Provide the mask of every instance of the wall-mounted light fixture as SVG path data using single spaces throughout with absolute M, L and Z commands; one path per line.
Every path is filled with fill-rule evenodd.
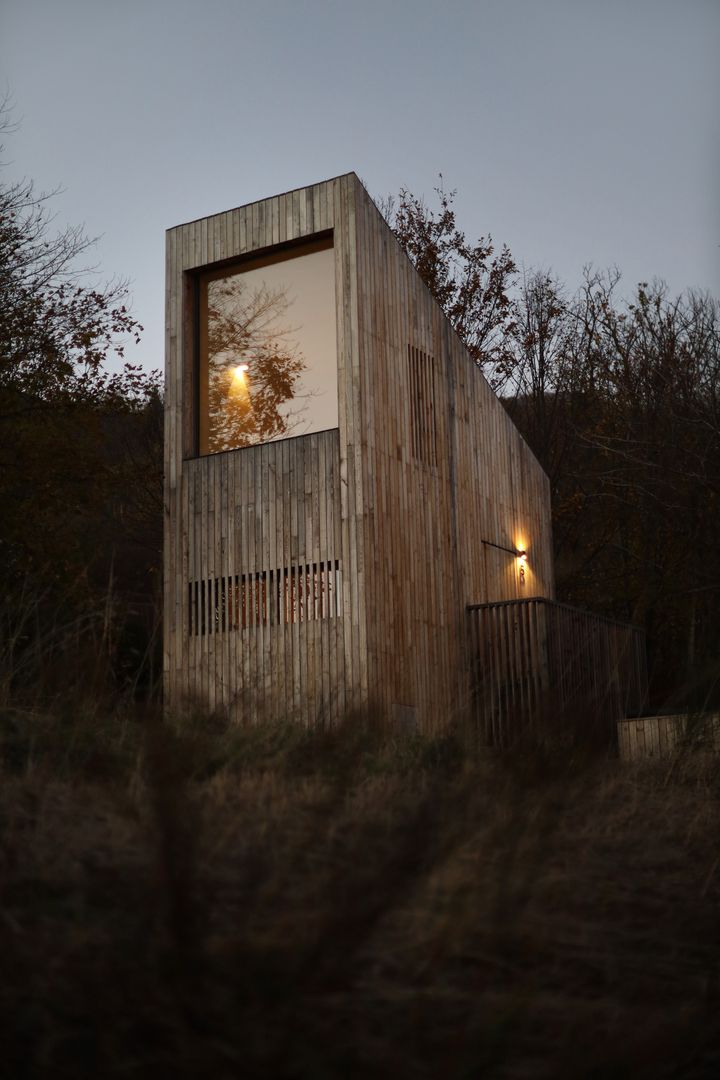
M 508 553 L 514 556 L 517 561 L 517 571 L 520 584 L 524 586 L 525 582 L 527 563 L 527 553 L 524 548 L 514 547 L 511 548 L 504 545 L 495 543 L 495 542 L 483 539 L 482 544 Z
M 484 539 L 482 539 L 481 544 L 509 553 L 507 554 L 518 555 L 519 553 L 517 549 L 513 547 L 513 548 Z

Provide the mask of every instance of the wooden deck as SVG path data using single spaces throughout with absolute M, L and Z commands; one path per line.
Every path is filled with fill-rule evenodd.
M 526 600 L 470 605 L 467 610 L 470 658 L 473 671 L 474 711 L 486 744 L 499 747 L 508 746 L 530 727 L 548 734 L 573 732 L 607 744 L 615 739 L 617 721 L 642 710 L 647 692 L 647 680 L 644 632 L 640 629 L 537 596 Z

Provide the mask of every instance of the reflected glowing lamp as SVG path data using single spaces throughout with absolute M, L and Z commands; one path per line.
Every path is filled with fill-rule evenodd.
M 247 363 L 242 363 L 234 368 L 233 373 L 233 378 L 236 380 L 243 380 L 247 371 L 249 367 Z
M 527 563 L 527 553 L 524 549 L 520 549 L 516 551 L 516 557 L 520 563 Z

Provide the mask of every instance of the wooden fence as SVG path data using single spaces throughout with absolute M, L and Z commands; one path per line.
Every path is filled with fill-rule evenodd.
M 698 713 L 649 716 L 636 719 L 624 719 L 618 722 L 618 733 L 619 755 L 621 760 L 632 761 L 654 758 L 668 758 L 688 750 L 720 754 L 720 713 Z
M 503 747 L 515 741 L 520 732 L 534 726 L 539 733 L 561 732 L 609 743 L 615 740 L 617 720 L 640 713 L 646 701 L 647 679 L 644 632 L 640 628 L 618 622 L 542 597 L 467 606 L 472 669 L 474 707 L 482 735 L 489 745 Z

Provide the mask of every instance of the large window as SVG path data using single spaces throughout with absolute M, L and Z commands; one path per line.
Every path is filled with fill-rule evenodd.
M 199 312 L 199 453 L 210 454 L 336 427 L 338 423 L 335 290 L 332 242 L 329 238 L 304 247 L 203 275 L 200 281 Z

